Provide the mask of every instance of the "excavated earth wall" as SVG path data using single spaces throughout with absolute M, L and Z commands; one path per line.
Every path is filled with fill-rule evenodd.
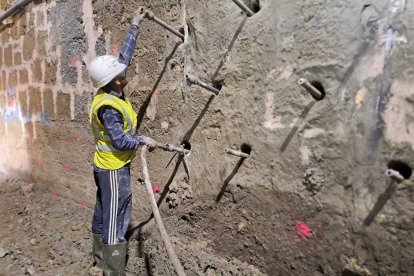
M 139 134 L 151 136 L 158 141 L 191 147 L 188 176 L 185 170 L 182 157 L 159 150 L 148 155 L 151 178 L 162 189 L 157 196 L 166 225 L 181 261 L 189 275 L 369 275 L 414 275 L 414 191 L 411 170 L 414 166 L 414 68 L 414 3 L 404 0 L 350 1 L 318 0 L 291 1 L 285 0 L 244 0 L 256 14 L 247 18 L 232 1 L 172 0 L 135 1 L 49 0 L 34 2 L 1 26 L 0 77 L 0 141 L 3 151 L 0 161 L 0 171 L 8 176 L 34 182 L 36 189 L 93 207 L 95 188 L 92 175 L 93 138 L 88 125 L 89 106 L 94 92 L 89 81 L 86 65 L 97 55 L 118 53 L 134 10 L 144 4 L 159 17 L 187 35 L 184 42 L 155 23 L 147 20 L 142 23 L 138 45 L 128 76 L 130 81 L 126 91 L 140 115 Z M 151 213 L 144 187 L 137 179 L 142 178 L 138 159 L 133 163 L 134 213 L 135 232 L 131 243 L 140 253 L 129 264 L 131 273 L 144 259 L 150 275 L 173 275 L 154 223 L 146 221 Z M 323 92 L 324 98 L 318 101 L 297 84 L 298 78 L 306 78 Z M 186 81 L 185 74 L 190 74 L 221 90 L 218 96 Z M 385 176 L 387 167 L 398 171 L 407 179 L 398 184 Z M 248 160 L 224 153 L 229 148 L 250 152 Z M 1 11 L 7 9 L 12 1 L 0 0 Z M 81 212 L 92 212 L 84 207 Z

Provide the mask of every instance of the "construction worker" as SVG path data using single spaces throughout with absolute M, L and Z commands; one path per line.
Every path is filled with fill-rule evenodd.
M 125 275 L 126 256 L 127 244 L 125 237 L 131 216 L 132 198 L 130 179 L 130 163 L 133 159 L 139 146 L 144 145 L 155 148 L 155 141 L 149 137 L 141 136 L 135 136 L 137 125 L 137 115 L 125 94 L 123 89 L 127 85 L 126 74 L 127 69 L 130 64 L 136 46 L 139 29 L 139 25 L 143 18 L 143 9 L 139 9 L 136 13 L 129 31 L 121 48 L 118 58 L 110 55 L 100 56 L 94 59 L 89 66 L 89 72 L 94 87 L 99 89 L 93 100 L 90 111 L 90 122 L 96 144 L 94 156 L 94 178 L 97 186 L 96 201 L 92 224 L 93 241 L 94 273 L 103 271 L 104 275 Z

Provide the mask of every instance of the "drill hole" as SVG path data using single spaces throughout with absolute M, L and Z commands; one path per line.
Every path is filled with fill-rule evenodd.
M 220 91 L 221 91 L 221 90 L 223 86 L 224 81 L 222 80 L 216 80 L 212 82 L 212 86 Z
M 245 143 L 241 145 L 240 149 L 242 152 L 250 155 L 252 151 L 252 147 L 249 145 Z
M 184 141 L 180 144 L 185 148 L 183 149 L 191 151 L 192 146 L 191 145 L 188 141 Z
M 405 163 L 401 161 L 397 160 L 393 160 L 388 163 L 388 169 L 391 169 L 399 172 L 405 179 L 409 179 L 411 177 L 412 173 L 412 169 Z
M 251 11 L 255 13 L 259 12 L 261 8 L 260 3 L 260 1 L 258 0 L 243 0 L 243 1 Z
M 322 93 L 322 97 L 319 98 L 313 95 L 312 96 L 315 100 L 320 101 L 324 99 L 326 94 L 325 90 L 321 82 L 317 81 L 311 81 L 310 84 L 312 85 Z

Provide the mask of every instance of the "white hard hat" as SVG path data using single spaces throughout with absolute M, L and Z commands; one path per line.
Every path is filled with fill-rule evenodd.
M 88 69 L 89 69 L 90 76 L 92 80 L 93 86 L 96 88 L 100 88 L 106 85 L 116 77 L 125 71 L 127 67 L 125 64 L 119 62 L 115 56 L 109 55 L 103 55 L 105 56 L 100 56 L 94 59 L 90 64 Z

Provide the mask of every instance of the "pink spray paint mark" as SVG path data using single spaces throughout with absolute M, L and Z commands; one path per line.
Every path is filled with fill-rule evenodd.
M 53 192 L 51 193 L 52 197 L 55 197 L 59 194 L 57 192 Z
M 160 187 L 158 185 L 154 185 L 153 188 L 153 192 L 155 193 L 159 193 L 160 191 Z
M 77 57 L 76 55 L 72 55 L 70 59 L 70 64 L 72 67 L 76 67 L 77 65 Z
M 64 170 L 66 171 L 70 169 L 70 164 L 68 163 L 64 163 L 63 166 Z
M 9 101 L 9 107 L 14 107 L 15 103 L 15 98 L 10 98 Z
M 83 199 L 83 200 L 80 201 L 80 203 L 82 206 L 86 206 L 87 202 L 87 201 Z
M 39 166 L 43 166 L 45 162 L 43 158 L 42 157 L 38 157 L 37 160 L 37 162 Z
M 79 133 L 77 136 L 77 141 L 80 142 L 82 141 L 82 135 Z
M 296 230 L 298 234 L 303 235 L 307 237 L 310 237 L 312 233 L 312 232 L 308 225 L 301 221 L 296 221 Z
M 120 51 L 120 45 L 119 44 L 115 44 L 113 48 L 112 49 L 113 53 L 116 55 L 118 55 Z

